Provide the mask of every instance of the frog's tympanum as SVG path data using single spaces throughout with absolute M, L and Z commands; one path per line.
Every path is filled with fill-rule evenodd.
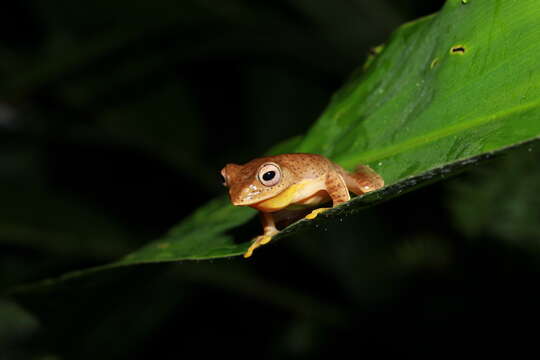
M 260 211 L 264 234 L 255 238 L 244 256 L 249 257 L 256 248 L 269 242 L 279 231 L 276 227 L 276 223 L 282 214 L 301 208 L 314 207 L 331 200 L 334 206 L 344 203 L 350 199 L 349 191 L 358 195 L 381 188 L 384 184 L 383 179 L 367 165 L 359 165 L 354 172 L 350 173 L 321 155 L 296 153 L 257 158 L 243 165 L 229 164 L 224 167 L 221 172 L 225 186 L 229 188 L 230 199 L 233 205 L 242 206 L 249 206 Z M 311 219 L 329 208 L 317 208 L 310 213 L 304 218 Z

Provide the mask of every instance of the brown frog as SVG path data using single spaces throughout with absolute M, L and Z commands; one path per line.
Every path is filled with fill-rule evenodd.
M 254 249 L 271 241 L 272 236 L 276 235 L 279 231 L 275 226 L 276 220 L 282 212 L 299 208 L 312 207 L 322 204 L 331 200 L 334 207 L 351 199 L 349 192 L 359 195 L 384 187 L 384 182 L 380 175 L 366 165 L 359 165 L 354 172 L 348 172 L 338 165 L 321 155 L 301 153 L 297 153 L 257 158 L 243 165 L 227 164 L 221 171 L 225 187 L 229 187 L 229 194 L 232 204 L 238 206 L 249 206 L 260 211 L 264 234 L 254 238 L 250 247 L 243 256 L 247 258 L 251 256 Z M 329 208 L 317 208 L 310 213 L 304 218 L 311 219 Z

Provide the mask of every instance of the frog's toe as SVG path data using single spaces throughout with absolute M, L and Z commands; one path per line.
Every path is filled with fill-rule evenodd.
M 317 215 L 324 212 L 331 208 L 319 208 L 312 211 L 312 212 L 305 216 L 305 219 L 311 220 L 317 217 Z
M 272 238 L 272 236 L 266 235 L 262 235 L 260 241 L 260 245 L 262 245 L 266 244 L 270 242 Z
M 272 236 L 268 235 L 260 235 L 262 236 L 257 236 L 253 241 L 251 245 L 248 249 L 244 254 L 244 258 L 248 258 L 252 255 L 254 250 L 259 247 L 270 242 L 272 238 Z

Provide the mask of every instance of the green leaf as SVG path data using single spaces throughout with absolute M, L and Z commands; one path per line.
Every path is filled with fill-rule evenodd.
M 530 30 L 537 27 L 540 14 L 540 3 L 535 0 L 512 2 L 485 0 L 460 1 L 449 0 L 439 13 L 404 25 L 395 32 L 382 51 L 335 96 L 322 116 L 306 134 L 279 148 L 280 152 L 307 152 L 323 154 L 349 169 L 360 163 L 369 164 L 382 175 L 388 186 L 379 191 L 359 197 L 324 214 L 322 218 L 335 218 L 373 205 L 463 170 L 494 155 L 536 140 L 540 133 L 540 70 L 540 33 Z M 246 249 L 247 243 L 237 243 L 228 231 L 246 222 L 256 214 L 251 209 L 235 208 L 223 197 L 215 200 L 202 207 L 163 237 L 106 268 L 137 263 L 215 258 L 239 255 Z M 274 238 L 282 238 L 321 220 L 310 221 L 303 220 L 290 226 Z

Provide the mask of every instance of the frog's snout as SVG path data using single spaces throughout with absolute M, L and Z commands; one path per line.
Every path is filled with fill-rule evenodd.
M 229 196 L 231 201 L 233 205 L 238 206 L 246 206 L 251 205 L 259 201 L 261 190 L 252 184 L 247 187 L 239 188 L 233 187 L 229 189 Z

